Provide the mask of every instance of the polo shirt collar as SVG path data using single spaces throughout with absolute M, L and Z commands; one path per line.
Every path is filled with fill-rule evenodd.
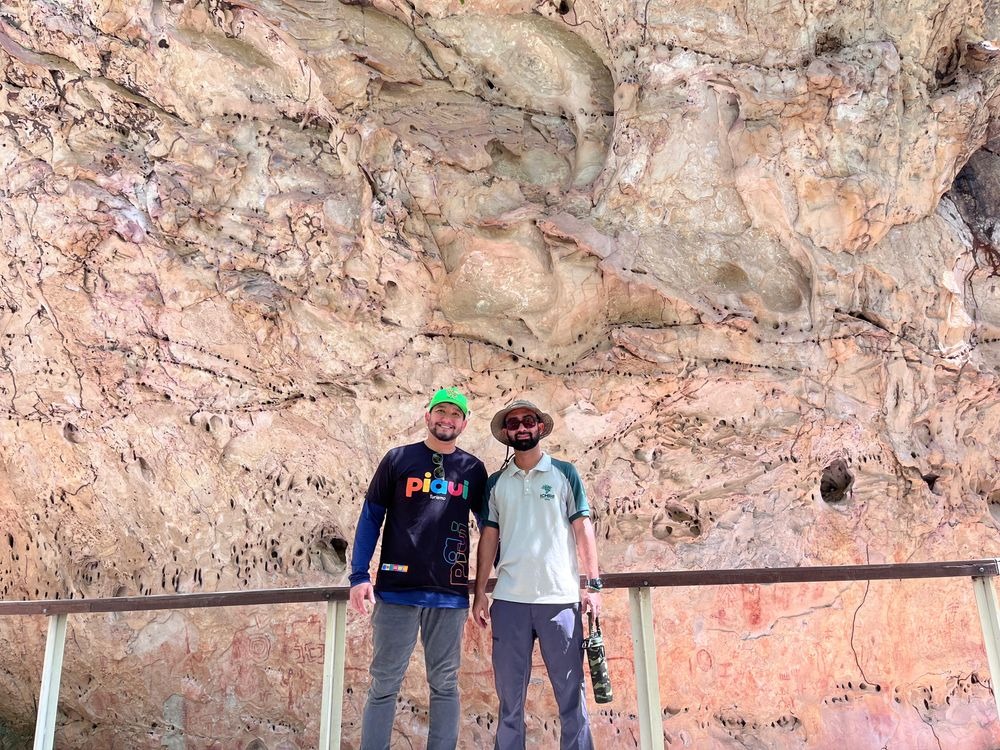
M 552 469 L 552 462 L 551 458 L 547 453 L 543 452 L 541 459 L 531 471 L 546 472 Z M 525 475 L 528 473 L 523 470 L 512 460 L 508 468 L 508 472 L 513 475 L 518 473 Z

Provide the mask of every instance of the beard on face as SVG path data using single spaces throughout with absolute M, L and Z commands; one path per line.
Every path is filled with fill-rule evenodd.
M 446 426 L 439 424 L 434 424 L 430 426 L 430 432 L 436 439 L 444 441 L 450 441 L 454 439 L 458 436 L 459 432 L 457 428 L 452 426 Z
M 510 443 L 511 447 L 518 451 L 525 451 L 533 449 L 540 442 L 540 437 L 536 436 L 532 436 L 524 438 L 511 438 Z

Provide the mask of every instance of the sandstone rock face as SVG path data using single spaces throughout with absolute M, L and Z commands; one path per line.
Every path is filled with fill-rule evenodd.
M 453 383 L 470 394 L 474 411 L 462 444 L 497 469 L 504 451 L 489 435 L 488 417 L 507 400 L 526 394 L 558 417 L 547 450 L 578 464 L 591 498 L 606 572 L 988 558 L 1000 546 L 1000 400 L 1000 262 L 997 7 L 993 2 L 611 2 L 607 0 L 79 0 L 9 0 L 0 7 L 0 413 L 0 588 L 4 599 L 114 596 L 342 583 L 366 482 L 386 448 L 422 437 L 422 410 L 432 390 Z M 665 590 L 654 592 L 664 729 L 670 748 L 996 748 L 1000 732 L 970 583 L 954 581 Z M 324 617 L 320 606 L 76 617 L 70 622 L 57 745 L 76 748 L 309 748 L 317 745 Z M 32 731 L 45 629 L 40 618 L 0 621 L 0 747 L 23 747 Z M 599 747 L 633 747 L 638 739 L 626 593 L 608 593 L 606 627 L 616 702 L 591 710 Z M 462 747 L 490 747 L 496 714 L 486 633 L 468 629 L 462 673 Z M 344 747 L 356 747 L 370 655 L 368 622 L 350 620 Z M 423 746 L 428 700 L 418 657 L 400 694 L 399 747 Z M 528 693 L 530 746 L 552 748 L 558 720 L 540 660 Z

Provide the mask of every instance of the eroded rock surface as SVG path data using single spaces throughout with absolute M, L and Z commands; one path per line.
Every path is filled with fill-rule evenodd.
M 342 583 L 363 489 L 384 450 L 422 435 L 421 410 L 435 388 L 454 383 L 470 394 L 474 411 L 463 444 L 496 469 L 504 454 L 487 429 L 493 410 L 525 393 L 558 417 L 548 450 L 577 462 L 592 498 L 605 571 L 874 563 L 995 557 L 999 540 L 1000 268 L 997 5 L 991 2 L 775 3 L 446 0 L 327 2 L 312 0 L 113 0 L 66 3 L 13 0 L 0 7 L 0 416 L 0 589 L 5 599 L 134 595 Z M 970 584 L 954 581 L 668 590 L 654 593 L 664 728 L 670 748 L 995 748 L 1000 731 Z M 70 625 L 59 717 L 60 747 L 288 749 L 317 746 L 323 646 L 322 608 L 296 607 L 75 617 Z M 45 623 L 11 617 L 0 624 L 0 747 L 22 747 L 32 731 Z M 606 624 L 616 702 L 591 711 L 601 747 L 638 744 L 626 594 L 608 593 Z M 495 716 L 487 634 L 469 628 L 463 667 L 463 747 L 491 747 Z M 350 620 L 344 747 L 356 747 L 370 655 L 368 623 Z M 398 743 L 421 747 L 426 735 L 427 691 L 416 659 L 401 694 Z M 552 747 L 557 715 L 539 662 L 527 705 L 532 748 Z

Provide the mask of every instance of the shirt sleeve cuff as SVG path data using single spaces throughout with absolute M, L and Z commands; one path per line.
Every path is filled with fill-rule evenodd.
M 352 573 L 349 577 L 350 586 L 354 586 L 362 583 L 366 583 L 370 582 L 370 576 L 368 572 L 360 572 L 356 573 Z

